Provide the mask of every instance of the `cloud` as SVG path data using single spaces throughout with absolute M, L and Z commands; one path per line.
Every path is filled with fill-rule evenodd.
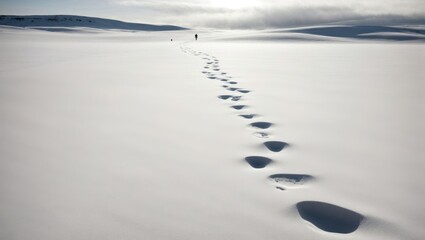
M 424 15 L 420 15 L 414 14 L 410 15 L 390 14 L 384 14 L 362 13 L 346 7 L 302 7 L 280 8 L 266 8 L 254 9 L 249 11 L 228 13 L 215 16 L 205 17 L 197 19 L 197 24 L 211 27 L 227 28 L 256 29 L 291 27 L 328 24 L 387 25 L 416 24 L 425 24 L 425 19 Z
M 284 2 L 273 0 L 264 0 L 254 6 L 234 8 L 227 8 L 224 0 L 222 5 L 212 4 L 210 0 L 183 0 L 178 2 L 169 0 L 114 0 L 114 3 L 123 7 L 132 8 L 134 12 L 138 9 L 144 13 L 144 17 L 151 21 L 160 21 L 190 27 L 204 27 L 234 29 L 258 29 L 291 27 L 326 24 L 341 24 L 384 25 L 421 24 L 425 24 L 425 7 L 421 0 L 377 0 L 373 1 L 351 0 L 342 1 L 330 0 L 308 0 L 300 1 L 288 0 Z M 138 19 L 143 22 L 147 20 Z

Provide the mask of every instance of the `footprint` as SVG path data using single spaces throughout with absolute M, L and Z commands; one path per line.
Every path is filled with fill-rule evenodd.
M 220 74 L 225 75 L 228 74 L 224 72 Z
M 234 101 L 239 101 L 241 98 L 241 96 L 232 96 L 231 100 Z
M 354 211 L 331 204 L 323 202 L 313 201 L 304 201 L 296 204 L 296 207 L 301 217 L 323 231 L 335 233 L 346 234 L 351 233 L 357 230 L 359 226 L 364 219 L 364 216 Z
M 226 79 L 221 79 L 221 81 L 225 82 L 229 81 Z
M 246 105 L 236 105 L 234 106 L 230 106 L 233 108 L 237 110 L 240 110 L 247 107 Z
M 267 138 L 270 136 L 266 133 L 260 132 L 257 132 L 253 133 L 253 135 L 259 138 Z
M 238 90 L 238 88 L 228 88 L 229 91 L 234 91 Z
M 241 115 L 238 116 L 245 118 L 246 119 L 251 119 L 255 117 L 256 116 L 258 115 L 255 114 L 243 114 Z
M 236 91 L 243 93 L 249 93 L 252 91 L 249 90 L 239 89 Z
M 299 174 L 275 174 L 268 177 L 271 181 L 275 182 L 279 186 L 283 188 L 288 187 L 288 188 L 292 187 L 296 187 L 304 184 L 313 179 L 313 177 L 309 175 Z
M 264 144 L 270 151 L 275 152 L 279 152 L 289 145 L 288 143 L 277 141 L 267 141 L 269 142 L 264 142 Z
M 245 160 L 251 167 L 258 169 L 264 168 L 265 167 L 272 162 L 272 160 L 268 158 L 260 156 L 248 156 L 250 157 L 246 157 Z
M 228 88 L 230 86 L 226 85 L 222 85 L 223 88 Z
M 226 100 L 234 96 L 230 95 L 221 95 L 217 97 L 221 99 L 223 100 Z
M 229 84 L 236 84 L 238 83 L 234 81 L 230 81 Z M 239 90 L 238 89 L 238 91 L 239 91 Z
M 216 71 L 220 71 L 220 69 L 219 68 L 215 68 L 212 70 Z
M 253 127 L 263 129 L 268 129 L 271 125 L 272 127 L 272 123 L 266 122 L 256 122 L 249 124 Z
M 212 79 L 216 79 L 218 77 L 210 76 L 207 78 Z

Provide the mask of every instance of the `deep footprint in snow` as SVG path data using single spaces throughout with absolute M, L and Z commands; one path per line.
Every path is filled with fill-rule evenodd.
M 257 116 L 256 114 L 240 114 L 242 115 L 238 115 L 241 117 L 247 119 L 251 119 Z
M 272 160 L 268 158 L 260 156 L 248 156 L 250 157 L 246 157 L 245 160 L 250 166 L 257 169 L 261 169 L 265 167 L 272 162 Z
M 289 145 L 288 143 L 277 141 L 267 141 L 269 142 L 264 142 L 264 144 L 270 151 L 275 152 L 279 152 Z
M 230 99 L 233 101 L 239 101 L 241 98 L 241 96 L 234 96 Z
M 230 81 L 229 84 L 233 84 L 233 85 L 238 83 L 234 81 Z M 239 91 L 239 90 L 238 89 L 238 91 Z
M 255 123 L 251 123 L 250 126 L 254 127 L 254 128 L 267 129 L 272 126 L 272 123 L 266 122 L 253 122 Z
M 280 187 L 285 188 L 295 187 L 300 186 L 308 182 L 314 178 L 310 175 L 298 174 L 275 174 L 268 177 L 268 178 L 275 183 Z
M 221 95 L 217 97 L 221 99 L 223 100 L 226 100 L 233 97 L 232 95 Z
M 301 217 L 323 231 L 335 233 L 346 234 L 351 233 L 357 230 L 364 218 L 361 214 L 345 208 L 331 204 L 323 202 L 313 201 L 304 201 L 296 204 L 296 207 Z
M 237 91 L 241 93 L 246 93 L 244 94 L 249 93 L 252 92 L 250 90 L 238 89 Z
M 235 91 L 239 89 L 240 88 L 235 88 L 231 87 L 233 88 L 228 88 L 229 91 Z
M 217 79 L 217 77 L 211 76 L 207 77 L 210 79 Z
M 241 109 L 248 107 L 245 105 L 235 105 L 233 106 L 230 107 L 237 110 L 243 110 Z

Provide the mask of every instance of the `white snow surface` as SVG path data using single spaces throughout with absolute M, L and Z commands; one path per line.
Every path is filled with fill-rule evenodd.
M 421 43 L 337 42 L 225 41 L 227 32 L 218 33 L 222 41 L 203 41 L 203 32 L 198 41 L 192 41 L 194 32 L 132 33 L 113 32 L 96 34 L 78 33 L 68 34 L 3 28 L 0 33 L 0 237 L 7 240 L 89 239 L 246 239 L 276 240 L 281 239 L 421 239 L 425 236 L 424 185 L 424 73 L 425 47 Z M 324 231 L 301 217 L 296 204 L 305 201 L 315 201 L 332 204 L 361 214 L 363 218 L 357 230 L 346 234 Z M 268 179 L 273 174 L 297 174 L 311 176 L 302 184 L 295 181 L 279 182 Z M 244 159 L 249 156 L 269 157 L 273 161 L 263 168 L 253 168 Z M 290 144 L 279 152 L 271 152 L 262 144 L 266 141 L 280 141 Z M 228 86 L 250 91 L 245 93 L 227 90 L 220 79 L 237 82 Z M 255 129 L 249 125 L 254 122 L 270 122 L 272 127 L 264 130 Z M 243 96 L 239 101 L 219 99 L 221 95 Z M 253 119 L 243 119 L 239 114 L 257 114 Z M 257 132 L 268 134 L 268 138 L 259 138 Z M 239 105 L 245 106 L 240 111 L 231 107 Z M 239 33 L 241 40 L 247 33 Z

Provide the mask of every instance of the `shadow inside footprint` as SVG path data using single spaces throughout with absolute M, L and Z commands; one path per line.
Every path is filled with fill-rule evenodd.
M 230 99 L 233 101 L 239 101 L 241 98 L 241 96 L 234 96 Z
M 211 79 L 216 79 L 216 77 L 210 76 L 210 77 L 207 78 Z
M 217 97 L 221 99 L 223 100 L 226 100 L 234 96 L 228 95 L 221 95 Z
M 234 91 L 238 90 L 238 88 L 228 88 L 229 91 Z
M 275 152 L 279 152 L 289 145 L 288 143 L 277 141 L 267 141 L 269 142 L 264 142 L 264 144 L 270 151 Z
M 231 81 L 228 83 L 233 85 L 238 83 L 234 81 Z
M 359 225 L 363 221 L 364 217 L 360 214 L 351 210 L 327 203 L 314 201 L 304 201 L 296 204 L 297 209 L 301 217 L 305 220 L 311 223 L 323 231 L 337 233 L 346 234 L 351 233 L 358 229 Z
M 265 129 L 269 128 L 272 124 L 268 122 L 255 122 L 250 124 L 251 126 L 256 128 Z
M 246 105 L 236 105 L 234 106 L 230 106 L 233 108 L 237 110 L 240 110 L 246 107 Z
M 244 118 L 247 119 L 251 119 L 255 117 L 257 115 L 255 114 L 241 114 L 243 115 L 239 115 L 239 116 Z
M 301 185 L 309 181 L 314 178 L 310 175 L 298 174 L 276 174 L 269 176 L 269 179 L 275 181 L 273 182 L 279 183 L 285 185 Z
M 249 93 L 252 91 L 241 89 L 237 90 L 242 93 Z
M 268 158 L 260 156 L 248 156 L 250 157 L 246 157 L 245 160 L 251 167 L 258 169 L 264 168 L 265 167 L 272 162 L 272 160 Z

